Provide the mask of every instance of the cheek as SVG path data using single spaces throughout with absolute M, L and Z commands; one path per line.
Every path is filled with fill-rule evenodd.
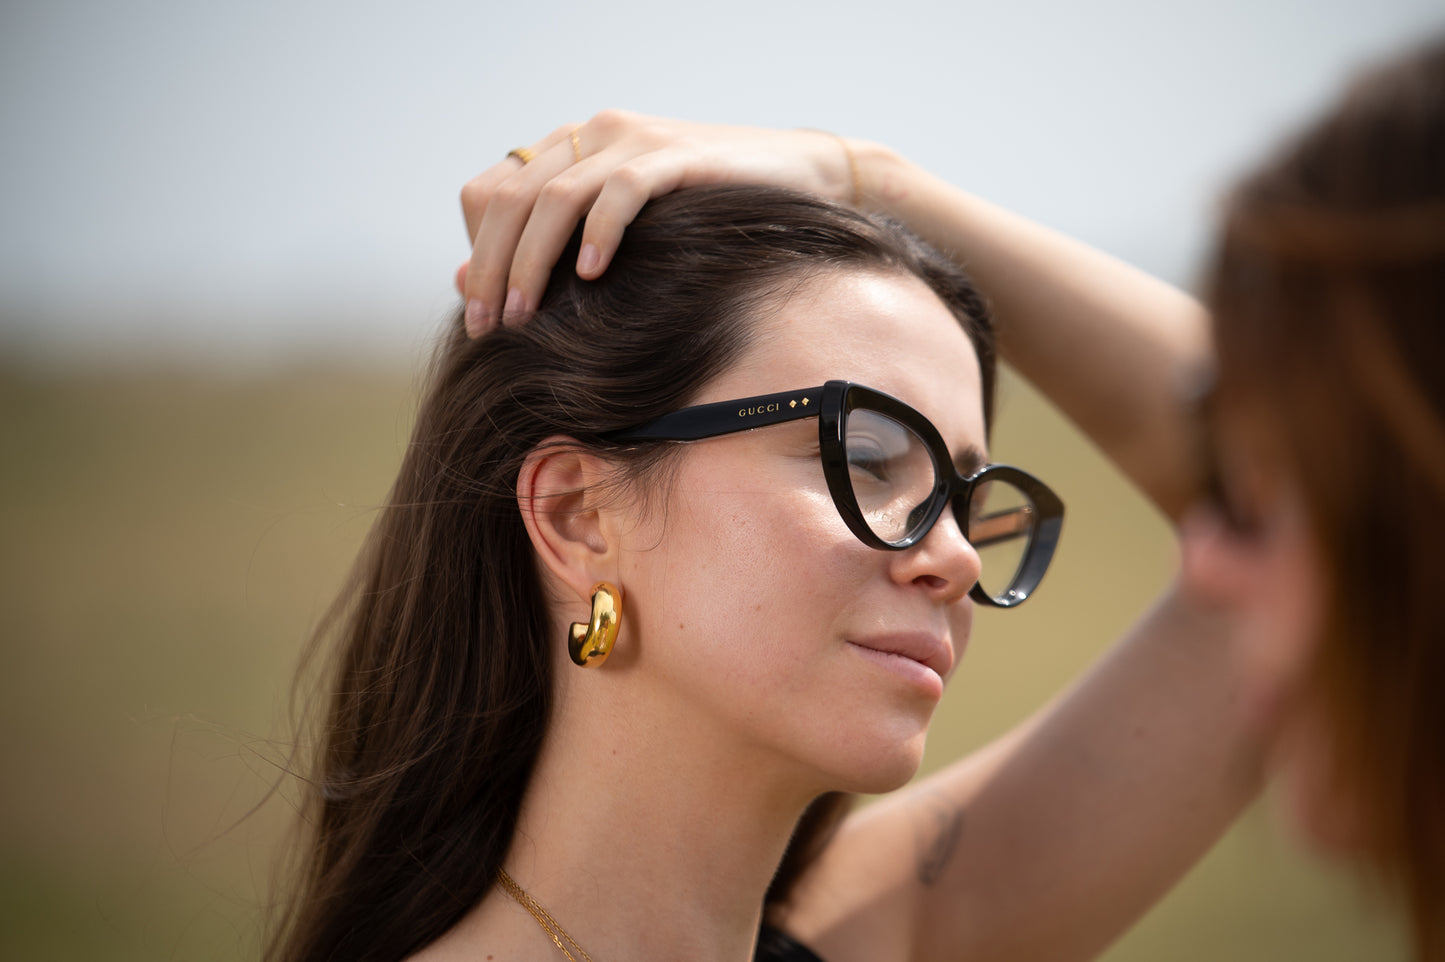
M 949 628 L 954 647 L 954 661 L 945 680 L 947 684 L 958 671 L 972 636 L 972 626 L 975 609 L 974 602 L 966 597 L 949 607 Z
M 1259 531 L 1241 534 L 1226 528 L 1216 514 L 1200 510 L 1185 521 L 1183 533 L 1183 577 L 1186 590 L 1198 601 L 1225 614 L 1231 626 L 1231 655 L 1244 688 L 1249 711 L 1261 725 L 1275 725 L 1283 705 L 1294 700 L 1318 641 L 1322 624 L 1323 595 L 1316 556 L 1298 513 L 1288 509 L 1272 516 Z
M 838 516 L 826 491 L 788 477 L 770 477 L 758 470 L 731 477 L 718 472 L 692 471 L 679 476 L 667 508 L 635 531 L 625 554 L 627 589 L 634 600 L 634 627 L 645 629 L 644 642 L 660 656 L 673 645 L 727 650 L 716 666 L 724 681 L 739 675 L 752 682 L 773 684 L 789 674 L 785 669 L 828 631 L 830 613 L 836 611 L 857 553 L 848 542 L 857 543 Z
M 1333 739 L 1326 723 L 1313 712 L 1302 710 L 1294 715 L 1279 739 L 1277 752 L 1278 786 L 1273 798 L 1288 826 L 1305 844 L 1327 855 L 1348 856 L 1357 853 L 1367 845 L 1366 822 L 1353 803 L 1347 786 L 1341 784 L 1334 767 Z
M 899 595 L 889 592 L 887 556 L 860 543 L 839 516 L 818 471 L 794 470 L 787 459 L 752 459 L 740 474 L 709 473 L 680 477 L 661 527 L 638 532 L 640 549 L 624 557 L 630 610 L 619 645 L 634 643 L 638 685 L 672 705 L 682 704 L 689 722 L 709 731 L 712 745 L 734 739 L 771 757 L 788 759 L 789 771 L 820 779 L 809 790 L 835 788 L 873 792 L 894 789 L 916 771 L 934 702 L 888 687 L 846 642 L 862 627 L 882 622 Z M 949 613 L 955 639 L 967 638 L 972 606 L 962 602 Z
M 1230 532 L 1210 518 L 1193 518 L 1186 524 L 1184 542 L 1186 587 L 1202 600 L 1219 607 L 1232 621 L 1231 652 L 1242 688 L 1246 711 L 1272 750 L 1272 764 L 1278 777 L 1273 798 L 1289 828 L 1311 846 L 1326 853 L 1347 854 L 1361 847 L 1363 821 L 1335 776 L 1331 732 L 1314 707 L 1305 681 L 1324 626 L 1324 592 L 1318 554 L 1298 511 L 1286 510 L 1269 517 L 1260 531 L 1244 537 Z

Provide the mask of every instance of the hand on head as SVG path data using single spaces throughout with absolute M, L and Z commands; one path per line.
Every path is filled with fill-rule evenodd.
M 580 125 L 564 125 L 528 147 L 515 150 L 463 186 L 461 200 L 473 254 L 457 271 L 456 284 L 466 302 L 466 327 L 471 336 L 527 317 L 539 304 L 550 274 L 581 218 L 586 217 L 576 271 L 588 281 L 602 275 L 615 253 L 625 229 L 647 201 L 685 186 L 715 183 L 749 183 L 797 187 L 845 201 L 858 196 L 857 175 L 845 144 L 833 136 L 815 131 L 781 131 L 680 122 L 606 110 Z

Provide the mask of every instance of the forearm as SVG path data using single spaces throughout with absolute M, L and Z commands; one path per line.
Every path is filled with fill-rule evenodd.
M 919 962 L 964 958 L 981 961 L 1092 959 L 1135 921 L 1194 864 L 1261 788 L 1266 730 L 1249 713 L 1250 693 L 1241 685 L 1216 618 L 1172 591 L 1080 681 L 1024 724 L 994 743 L 852 817 L 796 886 L 787 927 L 827 959 L 907 958 Z
M 953 804 L 959 823 L 956 842 L 934 884 L 920 890 L 936 912 L 951 904 L 960 928 L 942 935 L 977 959 L 1089 958 L 1109 944 L 1195 863 L 1262 786 L 1265 731 L 1249 714 L 1250 694 L 1242 685 L 1215 617 L 1175 591 L 1167 595 L 1096 667 L 1027 724 L 976 756 L 940 773 L 919 787 L 920 825 L 945 824 L 939 809 Z M 916 957 L 949 958 L 946 941 Z
M 960 191 L 875 143 L 839 139 L 816 131 L 719 127 L 605 110 L 580 127 L 560 127 L 529 149 L 539 160 L 525 165 L 512 155 L 475 178 L 463 190 L 463 205 L 475 252 L 458 280 L 468 299 L 468 330 L 476 336 L 497 323 L 521 323 L 540 300 L 548 275 L 584 214 L 586 219 L 575 269 L 589 280 L 604 273 L 627 225 L 648 200 L 682 186 L 732 182 L 791 186 L 884 211 L 900 219 L 967 268 L 995 308 L 1004 357 L 1048 395 L 1165 512 L 1176 519 L 1196 494 L 1195 433 L 1187 389 L 1209 356 L 1207 318 L 1197 303 L 1172 287 L 1095 250 Z
M 1202 307 L 1188 295 L 1108 255 L 963 192 L 878 145 L 850 140 L 864 187 L 864 204 L 896 217 L 966 268 L 990 301 L 996 316 L 1002 355 L 1041 390 L 1103 450 L 1163 511 L 1176 520 L 1197 493 L 1194 414 L 1190 401 L 1191 389 L 1210 358 L 1208 319 Z

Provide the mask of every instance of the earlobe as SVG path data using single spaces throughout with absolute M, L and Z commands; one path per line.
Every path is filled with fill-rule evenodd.
M 551 438 L 539 445 L 526 457 L 517 479 L 517 503 L 534 550 L 547 571 L 583 598 L 589 597 L 593 586 L 613 573 L 616 549 L 597 499 L 597 489 L 610 475 L 607 464 L 569 439 Z

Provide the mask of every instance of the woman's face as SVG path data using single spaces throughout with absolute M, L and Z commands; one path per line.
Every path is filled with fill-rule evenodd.
M 1286 819 L 1313 844 L 1326 849 L 1351 848 L 1355 828 L 1332 777 L 1329 730 L 1311 699 L 1310 670 L 1324 629 L 1325 595 L 1319 549 L 1309 524 L 1298 483 L 1283 463 L 1280 444 L 1269 429 L 1236 413 L 1217 424 L 1219 470 L 1222 477 L 1222 504 L 1199 509 L 1184 524 L 1184 575 L 1186 587 L 1199 599 L 1226 613 L 1233 625 L 1231 646 L 1253 723 L 1272 747 Z
M 1228 613 L 1233 625 L 1237 660 L 1252 697 L 1251 710 L 1261 724 L 1272 724 L 1284 697 L 1299 683 L 1317 641 L 1321 600 L 1316 552 L 1297 485 L 1286 468 L 1275 435 L 1261 423 L 1249 421 L 1238 410 L 1213 424 L 1215 470 L 1219 473 L 1215 503 L 1197 508 L 1184 524 L 1184 582 L 1197 598 Z
M 637 647 L 637 663 L 661 697 L 680 699 L 720 751 L 739 750 L 753 764 L 779 763 L 780 770 L 804 773 L 807 790 L 887 791 L 912 776 L 921 758 L 926 730 L 954 662 L 968 641 L 972 615 L 968 592 L 979 576 L 979 559 L 948 512 L 915 546 L 903 551 L 876 551 L 855 538 L 833 505 L 819 458 L 816 417 L 688 444 L 681 454 L 664 510 L 638 512 L 624 545 L 620 575 L 626 599 L 624 642 Z M 888 274 L 827 272 L 792 291 L 762 315 L 750 353 L 697 396 L 695 403 L 731 400 L 848 379 L 898 397 L 930 418 L 954 454 L 986 450 L 979 363 L 968 339 L 946 306 L 917 277 Z

